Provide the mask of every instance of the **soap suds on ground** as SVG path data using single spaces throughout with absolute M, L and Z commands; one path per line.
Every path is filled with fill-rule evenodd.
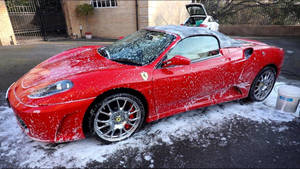
M 208 134 L 207 138 L 213 138 L 217 137 L 214 133 L 219 131 L 222 125 L 235 125 L 238 119 L 252 121 L 258 124 L 267 123 L 273 123 L 278 124 L 290 122 L 297 118 L 294 114 L 279 112 L 274 109 L 276 103 L 277 95 L 276 91 L 280 85 L 285 84 L 300 86 L 300 81 L 294 81 L 283 79 L 285 83 L 281 82 L 277 82 L 270 96 L 263 102 L 241 104 L 237 101 L 211 106 L 207 108 L 186 112 L 148 124 L 140 131 L 127 140 L 113 144 L 105 145 L 93 138 L 89 138 L 82 140 L 68 143 L 58 144 L 50 144 L 33 141 L 24 134 L 17 124 L 16 120 L 11 109 L 4 106 L 0 106 L 0 159 L 3 159 L 10 163 L 20 167 L 54 167 L 58 166 L 71 167 L 84 167 L 89 163 L 94 161 L 100 163 L 112 158 L 113 154 L 126 149 L 131 149 L 137 151 L 141 157 L 136 157 L 136 161 L 146 160 L 149 164 L 149 167 L 154 167 L 155 160 L 152 158 L 152 154 L 145 151 L 153 146 L 163 144 L 170 145 L 174 143 L 174 140 L 182 140 L 186 139 L 200 141 L 201 147 L 206 147 L 211 144 L 209 139 L 205 139 L 200 135 L 194 134 L 198 131 L 207 130 L 215 131 Z M 217 146 L 226 146 L 228 143 L 228 137 L 222 135 L 222 133 L 218 133 L 219 142 Z M 279 132 L 283 132 L 289 128 L 284 125 L 275 125 L 272 129 Z M 125 161 L 120 161 L 120 166 L 126 167 Z

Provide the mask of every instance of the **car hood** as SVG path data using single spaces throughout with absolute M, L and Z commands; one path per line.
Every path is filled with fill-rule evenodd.
M 48 84 L 56 82 L 56 81 L 68 79 L 74 75 L 95 71 L 120 68 L 127 66 L 109 60 L 97 53 L 97 49 L 101 46 L 84 46 L 86 47 L 81 47 L 68 50 L 57 55 L 52 57 L 49 59 L 43 62 L 31 70 L 20 79 L 22 84 L 22 89 L 31 88 L 37 86 L 41 84 Z

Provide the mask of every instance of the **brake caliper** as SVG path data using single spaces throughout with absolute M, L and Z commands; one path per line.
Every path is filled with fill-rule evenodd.
M 130 124 L 126 123 L 125 126 L 126 131 L 127 130 L 131 128 L 132 126 Z M 134 119 L 135 117 L 135 115 L 134 114 L 130 114 L 128 118 L 129 119 Z M 134 112 L 135 111 L 135 107 L 134 107 L 128 112 Z M 130 107 L 132 106 L 131 104 Z

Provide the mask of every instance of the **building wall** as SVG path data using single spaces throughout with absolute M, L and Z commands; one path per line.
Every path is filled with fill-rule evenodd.
M 136 31 L 136 16 L 135 1 L 131 0 L 130 1 L 126 0 L 119 0 L 118 2 L 118 6 L 113 8 L 95 8 L 94 13 L 94 15 L 89 18 L 89 24 L 94 26 L 91 26 L 91 32 L 96 35 L 101 37 L 108 38 L 117 38 L 121 36 L 126 36 L 131 33 Z
M 122 0 L 118 0 L 118 7 L 98 8 L 94 8 L 94 14 L 88 17 L 88 26 L 89 30 L 86 30 L 86 26 L 84 18 L 80 18 L 76 16 L 75 10 L 77 5 L 85 3 L 90 3 L 90 0 L 75 1 L 63 0 L 63 6 L 66 18 L 67 25 L 70 36 L 72 33 L 78 35 L 80 38 L 80 25 L 83 25 L 83 35 L 87 31 L 92 32 L 93 36 L 107 38 L 117 38 L 121 36 L 125 36 L 131 33 L 136 31 L 136 20 L 135 1 Z
M 136 4 L 135 0 L 118 0 L 118 6 L 109 8 L 94 8 L 94 14 L 88 17 L 89 32 L 92 32 L 93 36 L 107 38 L 117 38 L 121 36 L 125 36 L 134 32 L 137 30 L 136 19 Z M 138 25 L 139 29 L 149 26 L 174 24 L 178 25 L 184 22 L 188 15 L 185 6 L 190 0 L 165 1 L 155 0 L 138 0 Z M 74 34 L 80 37 L 79 24 L 83 25 L 83 36 L 86 31 L 86 27 L 84 18 L 77 18 L 75 11 L 77 5 L 85 3 L 90 3 L 90 0 L 78 0 L 74 1 L 68 0 L 63 0 L 63 6 L 66 18 L 69 34 Z
M 138 19 L 139 29 L 147 27 L 149 24 L 149 12 L 148 10 L 149 4 L 148 0 L 139 0 L 138 3 Z
M 191 2 L 190 0 L 178 0 L 173 1 L 167 0 L 168 1 L 158 0 L 149 0 L 148 14 L 149 20 L 149 26 L 164 25 L 179 25 L 184 23 L 188 16 L 188 13 L 185 7 L 185 5 Z
M 4 0 L 0 0 L 0 46 L 11 45 L 16 44 L 16 41 L 13 29 L 11 23 L 6 6 Z
M 75 11 L 77 5 L 83 4 L 85 3 L 89 3 L 89 1 L 85 0 L 69 1 L 71 0 L 63 0 L 62 3 L 63 11 L 65 15 L 65 18 L 67 26 L 68 34 L 71 36 L 77 37 L 81 37 L 80 30 L 80 24 L 82 24 L 84 28 L 82 32 L 84 37 L 84 34 L 86 26 L 84 21 L 83 18 L 78 17 Z

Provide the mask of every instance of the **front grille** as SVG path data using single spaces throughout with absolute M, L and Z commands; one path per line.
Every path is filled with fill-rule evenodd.
M 27 129 L 27 126 L 21 118 L 17 115 L 16 116 L 19 123 L 22 127 L 22 128 Z

